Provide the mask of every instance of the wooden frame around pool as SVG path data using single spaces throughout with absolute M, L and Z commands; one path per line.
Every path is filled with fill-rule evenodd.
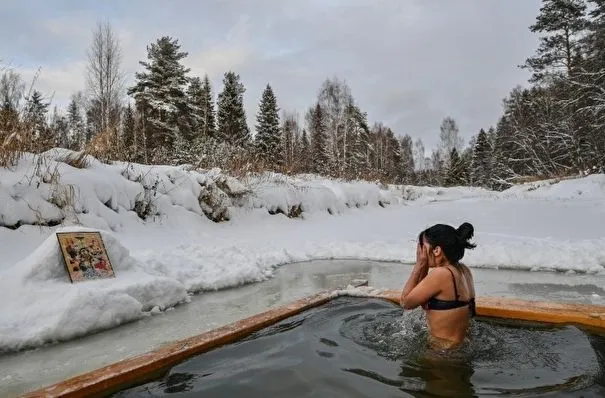
M 133 386 L 155 379 L 183 360 L 233 342 L 263 328 L 306 310 L 326 303 L 338 295 L 333 292 L 321 292 L 286 305 L 273 309 L 187 339 L 181 340 L 147 353 L 123 360 L 24 395 L 22 397 L 104 397 Z M 554 303 L 489 297 L 479 297 L 476 303 L 477 316 L 562 324 L 571 324 L 586 327 L 601 333 L 605 332 L 605 306 Z M 399 303 L 400 291 L 390 290 L 377 291 L 367 290 L 373 293 L 363 297 L 372 298 L 379 298 Z

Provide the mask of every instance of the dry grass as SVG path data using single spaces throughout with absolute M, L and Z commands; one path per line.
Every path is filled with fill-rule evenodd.
M 90 163 L 90 158 L 88 154 L 84 151 L 78 153 L 74 153 L 63 156 L 57 158 L 57 161 L 65 163 L 75 168 L 81 169 L 85 169 L 89 167 Z
M 15 166 L 21 157 L 23 152 L 23 145 L 24 141 L 20 133 L 21 125 L 19 121 L 19 116 L 14 112 L 0 110 L 0 167 L 10 168 Z
M 6 139 L 2 139 L 0 136 L 0 140 L 5 144 L 0 146 L 0 168 L 10 168 L 15 166 L 18 162 L 22 155 L 21 151 L 13 147 L 10 142 L 6 145 Z
M 84 152 L 91 155 L 100 161 L 108 164 L 117 159 L 125 159 L 125 156 L 121 156 L 120 149 L 116 143 L 118 142 L 117 137 L 117 133 L 115 129 L 108 129 L 95 135 L 91 141 L 86 146 Z

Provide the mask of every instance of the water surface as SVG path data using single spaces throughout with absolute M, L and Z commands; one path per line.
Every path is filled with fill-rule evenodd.
M 531 397 L 549 394 L 574 397 L 605 396 L 604 363 L 605 339 L 585 332 L 573 326 L 558 327 L 524 323 L 474 321 L 468 343 L 455 352 L 438 352 L 427 347 L 425 323 L 421 311 L 404 312 L 391 303 L 381 300 L 344 297 L 285 320 L 237 342 L 190 359 L 176 366 L 163 378 L 119 393 L 115 397 L 173 396 L 178 397 L 252 397 L 412 397 L 431 396 L 454 397 L 508 395 Z

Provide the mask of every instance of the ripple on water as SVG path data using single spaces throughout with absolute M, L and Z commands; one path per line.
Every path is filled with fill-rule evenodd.
M 603 391 L 603 352 L 605 338 L 588 334 L 573 326 L 547 326 L 535 323 L 486 320 L 473 320 L 468 340 L 458 349 L 450 351 L 438 351 L 430 348 L 427 343 L 428 334 L 424 314 L 421 310 L 405 311 L 391 308 L 378 311 L 354 314 L 345 318 L 340 328 L 340 335 L 374 351 L 380 356 L 401 363 L 402 390 L 427 391 L 430 386 L 425 381 L 430 379 L 435 385 L 441 379 L 445 386 L 455 380 L 456 391 L 460 392 L 464 386 L 478 394 L 541 394 L 558 391 L 574 392 L 587 388 L 596 383 L 601 384 L 599 391 Z

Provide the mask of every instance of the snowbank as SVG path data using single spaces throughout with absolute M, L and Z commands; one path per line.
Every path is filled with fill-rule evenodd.
M 330 180 L 311 175 L 292 177 L 268 173 L 236 179 L 215 170 L 200 172 L 185 167 L 151 166 L 121 163 L 106 165 L 92 158 L 81 164 L 73 163 L 74 152 L 54 149 L 42 157 L 27 156 L 12 170 L 0 169 L 0 226 L 0 245 L 3 255 L 0 276 L 0 351 L 13 350 L 72 338 L 140 318 L 188 301 L 188 294 L 270 279 L 276 266 L 299 261 L 335 258 L 414 262 L 416 236 L 421 229 L 438 222 L 456 225 L 468 220 L 475 225 L 477 249 L 465 255 L 464 262 L 473 267 L 482 267 L 603 273 L 605 266 L 605 240 L 602 223 L 605 218 L 605 175 L 592 175 L 582 179 L 524 184 L 502 192 L 467 187 L 437 188 L 381 185 L 376 183 Z M 54 232 L 85 228 L 101 230 L 117 279 L 70 284 Z
M 109 233 L 101 232 L 117 278 L 71 284 L 64 266 L 56 236 L 52 235 L 35 251 L 25 259 L 2 273 L 0 280 L 0 300 L 3 304 L 0 314 L 0 351 L 30 347 L 49 342 L 68 339 L 137 319 L 156 307 L 163 309 L 188 300 L 187 292 L 181 284 L 158 274 L 154 276 L 139 262 L 129 255 L 128 251 Z M 71 228 L 68 230 L 88 230 L 84 228 Z
M 560 180 L 556 179 L 527 183 L 509 188 L 501 193 L 500 196 L 506 198 L 514 198 L 552 200 L 603 200 L 605 197 L 605 174 L 593 174 L 583 178 Z
M 326 211 L 330 214 L 339 214 L 352 207 L 358 208 L 370 205 L 378 205 L 384 207 L 392 203 L 399 203 L 401 199 L 396 192 L 380 188 L 377 184 L 360 181 L 352 183 L 342 181 L 323 179 L 310 175 L 295 177 L 287 177 L 283 175 L 272 173 L 265 173 L 259 176 L 250 177 L 245 179 L 246 183 L 251 189 L 254 194 L 251 198 L 252 207 L 266 207 L 270 213 L 280 213 L 292 215 L 298 209 L 304 213 Z
M 230 220 L 233 208 L 265 208 L 272 214 L 280 213 L 294 217 L 313 212 L 341 213 L 348 207 L 383 206 L 400 201 L 395 193 L 371 183 L 350 183 L 311 176 L 296 178 L 270 173 L 248 177 L 241 181 L 215 170 L 203 172 L 190 170 L 186 167 L 154 166 L 117 162 L 107 166 L 89 155 L 85 161 L 75 162 L 79 154 L 65 149 L 54 149 L 38 156 L 26 154 L 13 170 L 0 169 L 0 226 L 15 228 L 25 225 L 57 225 L 64 222 L 76 222 L 83 225 L 115 231 L 122 231 L 124 219 L 138 218 L 144 221 L 157 219 L 174 213 L 175 208 L 192 216 L 203 216 L 215 222 Z
M 405 186 L 390 186 L 390 191 L 393 192 L 404 200 L 420 203 L 427 203 L 449 201 L 474 198 L 496 198 L 499 193 L 476 187 L 435 187 L 413 186 L 407 185 Z

